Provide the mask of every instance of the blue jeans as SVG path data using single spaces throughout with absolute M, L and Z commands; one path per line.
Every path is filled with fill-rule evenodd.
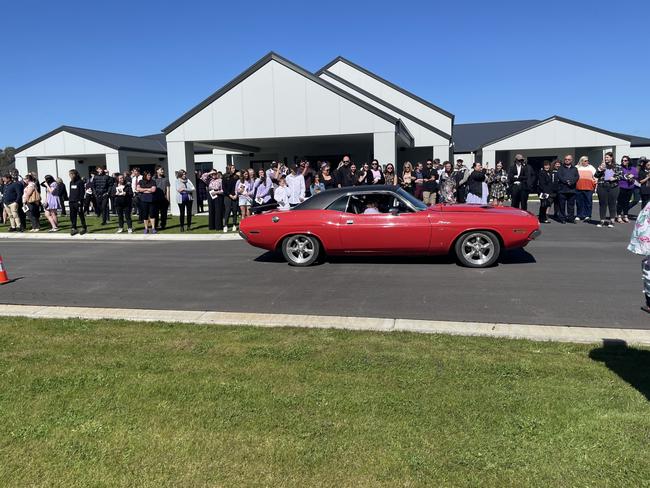
M 592 215 L 593 205 L 592 199 L 593 197 L 593 191 L 589 190 L 576 190 L 577 217 L 581 219 L 589 218 L 590 219 Z

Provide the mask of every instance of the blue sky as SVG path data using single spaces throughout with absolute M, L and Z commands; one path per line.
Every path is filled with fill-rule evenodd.
M 589 2 L 575 1 L 513 2 L 350 2 L 254 2 L 180 1 L 40 2 L 25 0 L 3 4 L 3 36 L 0 46 L 3 67 L 0 84 L 0 147 L 21 145 L 62 124 L 135 134 L 154 134 L 272 50 L 313 71 L 340 54 L 455 114 L 457 123 L 545 117 L 557 114 L 607 129 L 650 137 L 650 1 Z

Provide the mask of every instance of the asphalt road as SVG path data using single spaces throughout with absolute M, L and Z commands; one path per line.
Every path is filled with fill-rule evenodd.
M 12 278 L 21 278 L 15 282 L 0 287 L 0 303 L 108 307 L 148 308 L 335 315 L 537 324 L 649 328 L 650 318 L 640 310 L 641 300 L 640 258 L 625 251 L 632 224 L 611 229 L 599 229 L 589 224 L 563 225 L 555 223 L 543 226 L 543 236 L 523 250 L 506 253 L 498 266 L 484 270 L 463 269 L 447 258 L 338 258 L 310 268 L 291 268 L 276 255 L 251 247 L 243 241 L 197 242 L 110 242 L 0 241 L 0 252 Z

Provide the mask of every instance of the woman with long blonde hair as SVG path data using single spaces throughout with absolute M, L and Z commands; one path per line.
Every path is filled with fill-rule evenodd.
M 414 194 L 415 186 L 415 176 L 412 165 L 408 160 L 404 164 L 402 175 L 401 184 L 404 189 L 411 194 Z

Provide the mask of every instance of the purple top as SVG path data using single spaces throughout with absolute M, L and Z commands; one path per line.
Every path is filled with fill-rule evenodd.
M 61 208 L 61 205 L 60 200 L 58 196 L 54 196 L 52 192 L 47 191 L 47 200 L 48 210 L 57 210 Z M 57 187 L 57 183 L 53 182 L 50 186 L 51 190 L 54 191 Z
M 638 171 L 637 167 L 621 167 L 623 176 L 619 183 L 619 187 L 623 189 L 632 189 L 636 186 L 634 184 L 635 180 L 638 180 Z M 632 179 L 628 180 L 631 176 Z
M 206 173 L 201 176 L 201 180 L 206 184 L 209 191 L 213 190 L 222 193 L 223 191 L 222 182 L 221 178 L 212 177 L 209 173 Z
M 270 192 L 273 186 L 270 178 L 267 173 L 267 178 L 263 181 L 259 178 L 255 181 L 254 188 L 254 196 L 256 200 L 260 198 L 262 199 L 262 203 L 267 203 L 271 198 Z

